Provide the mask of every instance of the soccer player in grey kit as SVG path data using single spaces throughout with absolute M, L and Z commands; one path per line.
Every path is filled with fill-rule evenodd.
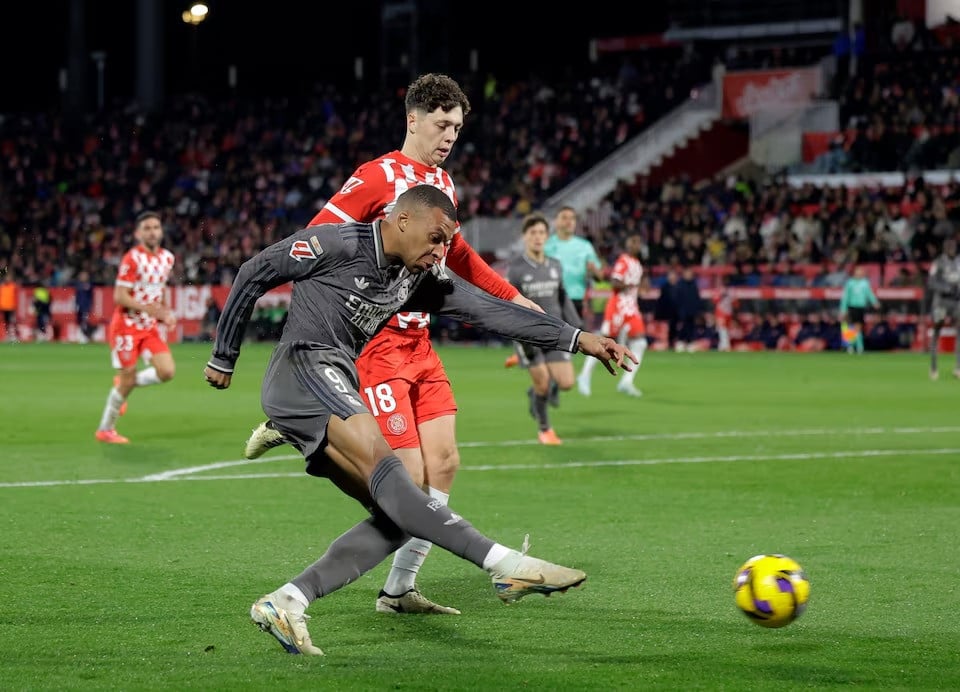
M 537 303 L 547 314 L 562 318 L 574 326 L 583 325 L 579 313 L 564 289 L 562 265 L 559 260 L 545 256 L 544 247 L 549 235 L 549 223 L 541 213 L 531 213 L 524 218 L 521 227 L 525 250 L 510 262 L 507 269 L 507 280 L 519 290 L 521 294 Z M 533 384 L 527 393 L 530 400 L 530 411 L 538 426 L 538 439 L 541 444 L 558 445 L 563 443 L 550 424 L 547 406 L 551 382 L 555 382 L 559 391 L 568 391 L 576 381 L 570 350 L 560 349 L 550 350 L 519 342 L 516 346 L 519 366 L 528 371 Z
M 944 240 L 941 254 L 932 262 L 929 270 L 928 287 L 931 293 L 931 319 L 933 323 L 933 331 L 930 348 L 930 377 L 935 380 L 939 377 L 938 362 L 939 335 L 948 318 L 952 321 L 954 328 L 960 327 L 960 257 L 957 252 L 957 242 L 955 237 L 949 237 Z M 958 336 L 955 346 L 955 363 L 953 373 L 955 377 L 960 378 L 960 336 Z
M 576 351 L 599 358 L 613 375 L 617 366 L 628 370 L 636 356 L 610 339 L 582 331 L 558 319 L 493 297 L 444 272 L 441 261 L 455 230 L 456 210 L 449 197 L 434 186 L 417 185 L 401 195 L 387 218 L 370 224 L 348 223 L 308 227 L 269 247 L 242 265 L 223 309 L 212 356 L 204 371 L 208 384 L 219 389 L 229 388 L 248 319 L 258 298 L 273 287 L 294 282 L 287 323 L 266 369 L 260 403 L 273 424 L 305 456 L 307 474 L 325 477 L 367 509 L 371 515 L 335 540 L 323 555 L 297 577 L 253 603 L 250 616 L 260 628 L 274 636 L 289 653 L 323 654 L 311 641 L 304 612 L 310 603 L 356 580 L 414 536 L 440 546 L 489 572 L 499 599 L 510 604 L 531 593 L 548 594 L 580 585 L 587 577 L 583 571 L 546 562 L 492 541 L 455 512 L 419 489 L 386 442 L 374 417 L 364 406 L 354 362 L 365 343 L 401 308 L 445 314 L 542 348 Z

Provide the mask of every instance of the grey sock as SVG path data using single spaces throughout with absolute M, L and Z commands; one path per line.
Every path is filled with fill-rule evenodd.
M 930 355 L 931 359 L 930 364 L 930 368 L 931 372 L 937 370 L 938 366 L 938 353 L 940 329 L 934 327 L 932 335 L 932 340 L 930 350 Z
M 540 431 L 547 431 L 550 427 L 547 407 L 548 403 L 548 396 L 546 395 L 535 394 L 533 401 L 535 417 L 537 421 Z
M 484 559 L 495 542 L 481 534 L 466 520 L 453 512 L 438 500 L 432 498 L 415 485 L 399 458 L 390 454 L 379 462 L 370 479 L 370 492 L 378 507 L 404 531 L 412 536 L 431 542 L 481 567 Z
M 408 536 L 388 517 L 379 512 L 358 524 L 336 539 L 322 556 L 292 581 L 311 602 L 348 584 L 379 564 L 408 540 Z

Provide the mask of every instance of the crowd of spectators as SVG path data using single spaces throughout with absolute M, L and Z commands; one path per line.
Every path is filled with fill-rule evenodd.
M 842 268 L 851 263 L 897 263 L 918 267 L 937 255 L 943 238 L 956 233 L 960 201 L 960 183 L 932 186 L 920 176 L 897 188 L 859 187 L 792 186 L 784 176 L 753 180 L 738 176 L 720 177 L 698 183 L 676 177 L 659 186 L 642 179 L 637 183 L 622 182 L 604 202 L 603 226 L 584 228 L 602 256 L 612 257 L 625 236 L 638 231 L 644 239 L 643 258 L 648 266 L 690 265 L 706 267 L 729 265 L 736 268 L 736 282 L 745 285 L 759 285 L 758 265 L 777 266 L 782 270 L 766 278 L 784 285 L 818 285 L 809 269 L 799 278 L 790 267 L 801 265 Z M 890 276 L 887 281 L 906 278 Z
M 43 113 L 0 116 L 0 265 L 11 264 L 23 285 L 71 286 L 82 272 L 95 284 L 112 284 L 118 262 L 130 243 L 130 219 L 145 207 L 164 213 L 167 246 L 178 256 L 175 283 L 229 283 L 243 260 L 307 222 L 359 163 L 398 146 L 402 93 L 343 92 L 326 85 L 306 99 L 213 102 L 196 96 L 174 97 L 165 111 L 147 114 L 131 106 L 111 108 L 78 123 Z M 956 232 L 960 184 L 932 186 L 912 174 L 901 188 L 794 187 L 780 176 L 750 178 L 732 175 L 697 182 L 682 178 L 621 182 L 601 204 L 601 212 L 584 218 L 604 221 L 583 227 L 603 258 L 613 259 L 627 234 L 638 232 L 644 240 L 643 258 L 655 286 L 664 282 L 668 267 L 732 268 L 728 283 L 735 286 L 841 286 L 852 263 L 874 263 L 897 268 L 881 278 L 888 285 L 920 286 L 920 268 L 937 253 L 943 238 Z M 687 97 L 721 62 L 729 69 L 789 66 L 814 62 L 824 48 L 687 46 L 671 51 L 649 51 L 606 63 L 590 77 L 572 76 L 564 83 L 547 83 L 534 77 L 506 84 L 478 73 L 459 77 L 474 106 L 448 165 L 458 185 L 463 221 L 475 216 L 523 216 Z M 859 69 L 842 92 L 843 119 L 856 134 L 842 153 L 849 169 L 894 169 L 950 163 L 948 153 L 960 128 L 960 53 L 931 45 L 927 33 L 877 53 L 858 53 Z M 713 339 L 709 310 L 686 323 L 684 339 Z M 747 330 L 758 344 L 784 339 L 761 320 Z M 269 338 L 276 325 L 264 313 L 258 338 Z M 824 306 L 811 301 L 803 314 L 820 313 Z M 768 305 L 762 307 L 775 318 L 786 306 Z
M 66 284 L 83 269 L 96 284 L 112 283 L 117 264 L 130 243 L 130 221 L 141 209 L 158 209 L 164 216 L 167 246 L 178 256 L 176 282 L 228 283 L 243 260 L 308 221 L 358 164 L 400 146 L 403 93 L 342 92 L 323 86 L 311 99 L 213 102 L 194 96 L 176 97 L 164 111 L 147 114 L 130 107 L 107 110 L 84 122 L 68 122 L 45 112 L 0 117 L 0 264 L 12 264 L 25 284 L 47 281 L 53 286 Z M 474 107 L 448 165 L 458 185 L 462 221 L 475 216 L 512 216 L 526 213 L 687 97 L 708 68 L 668 55 L 612 65 L 603 73 L 551 86 L 534 79 L 500 85 L 492 76 L 461 78 Z
M 872 49 L 857 51 L 856 68 L 836 83 L 835 95 L 840 105 L 840 129 L 831 142 L 828 150 L 806 168 L 819 172 L 901 171 L 960 167 L 960 25 L 949 23 L 931 30 L 919 22 L 896 16 L 883 30 L 878 30 L 867 43 Z

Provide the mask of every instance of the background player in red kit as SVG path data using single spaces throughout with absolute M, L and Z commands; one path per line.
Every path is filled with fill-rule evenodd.
M 736 302 L 731 293 L 729 283 L 729 275 L 723 275 L 714 307 L 715 323 L 718 335 L 717 351 L 731 351 L 730 328 L 732 323 Z
M 630 372 L 624 372 L 617 385 L 617 391 L 633 396 L 638 397 L 642 394 L 633 384 L 635 375 L 640 366 L 644 352 L 647 346 L 645 323 L 639 309 L 639 291 L 643 275 L 643 269 L 638 257 L 642 247 L 642 238 L 636 234 L 626 237 L 624 250 L 616 260 L 610 275 L 612 294 L 606 305 L 601 333 L 622 343 L 625 341 L 638 358 L 637 366 Z M 578 389 L 586 397 L 591 394 L 592 359 L 587 359 L 577 379 Z
M 159 214 L 146 210 L 136 217 L 134 235 L 138 243 L 123 256 L 116 279 L 114 297 L 115 311 L 107 331 L 107 341 L 111 349 L 112 364 L 117 371 L 95 436 L 97 440 L 105 443 L 122 444 L 129 442 L 127 438 L 118 434 L 115 429 L 116 421 L 126 407 L 126 399 L 134 387 L 157 384 L 171 380 L 175 372 L 174 360 L 158 327 L 158 320 L 170 329 L 176 325 L 176 319 L 164 302 L 165 290 L 174 262 L 174 253 L 160 247 L 163 237 L 163 230 Z M 142 356 L 149 366 L 138 372 L 136 366 Z
M 457 407 L 448 377 L 429 337 L 430 314 L 418 312 L 401 312 L 365 348 L 356 362 L 365 403 L 376 418 L 385 438 L 414 479 L 433 498 L 447 505 L 452 482 L 460 463 L 455 434 L 455 417 Z M 452 177 L 440 167 L 449 155 L 470 110 L 469 100 L 456 81 L 442 74 L 424 74 L 409 85 L 405 98 L 406 134 L 402 148 L 361 165 L 310 223 L 372 222 L 387 215 L 402 192 L 424 183 L 442 189 L 456 205 L 458 201 Z M 396 552 L 393 565 L 375 606 L 379 612 L 459 614 L 457 609 L 437 605 L 420 594 L 414 580 L 432 544 L 415 537 Z M 457 231 L 450 244 L 444 261 L 459 277 L 496 296 L 542 312 L 540 308 L 490 268 Z M 245 457 L 255 458 L 286 440 L 265 421 L 254 430 L 245 447 Z

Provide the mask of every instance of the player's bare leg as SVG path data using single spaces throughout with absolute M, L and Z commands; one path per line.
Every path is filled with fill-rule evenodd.
M 162 352 L 151 355 L 147 367 L 136 371 L 135 382 L 135 387 L 145 387 L 163 383 L 172 380 L 175 374 L 175 365 L 171 352 Z M 120 410 L 121 417 L 125 414 L 127 409 L 127 401 L 124 402 Z M 116 387 L 119 378 L 115 378 L 114 382 Z
M 459 466 L 459 454 L 456 446 L 455 431 L 455 415 L 446 415 L 418 424 L 420 447 L 394 450 L 415 482 L 436 502 L 447 505 L 454 477 Z M 376 603 L 376 611 L 385 613 L 460 614 L 458 609 L 434 603 L 421 594 L 416 584 L 417 575 L 432 546 L 430 542 L 417 538 L 412 538 L 396 551 L 390 570 Z
M 174 360 L 170 352 L 161 352 L 151 356 L 149 366 L 136 372 L 136 386 L 141 387 L 164 383 L 172 380 L 175 375 L 176 370 Z

